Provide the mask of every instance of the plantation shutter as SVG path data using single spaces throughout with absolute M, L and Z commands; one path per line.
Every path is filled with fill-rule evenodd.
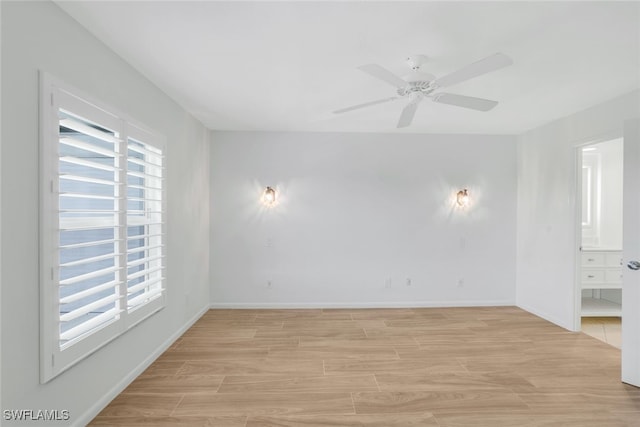
M 164 168 L 162 151 L 152 145 L 130 136 L 127 141 L 127 278 L 127 307 L 130 312 L 159 297 L 163 293 L 162 283 L 164 279 L 164 263 L 163 220 L 164 214 L 163 193 Z
M 118 319 L 122 309 L 120 288 L 123 280 L 119 259 L 122 252 L 122 242 L 119 236 L 122 225 L 119 216 L 122 193 L 121 173 L 122 169 L 120 140 L 118 130 L 110 129 L 109 123 L 120 125 L 106 114 L 103 120 L 99 120 L 100 111 L 95 111 L 90 115 L 99 118 L 93 121 L 87 118 L 86 107 L 80 112 L 71 111 L 74 105 L 66 106 L 66 96 L 62 93 L 58 110 L 58 196 L 59 312 L 60 317 L 59 344 L 62 349 L 80 339 L 85 335 Z
M 45 74 L 43 78 L 42 106 L 41 192 L 41 381 L 46 382 L 164 306 L 165 232 L 164 157 L 162 140 L 158 136 L 109 109 L 98 106 Z

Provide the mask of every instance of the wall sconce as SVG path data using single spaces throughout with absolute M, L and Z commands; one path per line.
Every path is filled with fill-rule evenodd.
M 267 206 L 272 206 L 275 204 L 276 200 L 276 191 L 272 188 L 268 186 L 267 186 L 263 193 L 262 198 L 262 203 Z
M 468 190 L 464 189 L 457 192 L 456 200 L 457 204 L 461 207 L 466 207 L 469 203 L 469 199 Z

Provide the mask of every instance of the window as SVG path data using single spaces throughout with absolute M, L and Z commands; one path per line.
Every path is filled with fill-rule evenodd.
M 42 129 L 41 148 L 41 379 L 44 383 L 164 306 L 164 159 L 161 138 L 121 115 L 87 100 L 76 91 L 46 75 L 42 77 L 41 123 Z

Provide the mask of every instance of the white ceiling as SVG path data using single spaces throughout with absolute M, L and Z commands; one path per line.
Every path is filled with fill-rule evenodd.
M 640 87 L 640 2 L 627 2 L 380 2 L 358 1 L 351 2 L 83 1 L 56 1 L 58 5 L 211 129 L 226 130 L 517 134 L 607 100 Z M 500 101 L 493 111 L 480 112 L 423 100 L 412 126 L 398 131 L 395 126 L 405 99 L 339 115 L 332 114 L 333 110 L 395 95 L 394 88 L 357 70 L 356 66 L 375 62 L 402 76 L 408 72 L 404 57 L 418 53 L 429 56 L 428 71 L 439 77 L 498 51 L 513 58 L 514 65 L 451 87 L 446 91 Z

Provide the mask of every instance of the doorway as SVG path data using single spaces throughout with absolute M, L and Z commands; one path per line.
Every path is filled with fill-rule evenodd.
M 579 254 L 577 258 L 578 282 L 578 324 L 582 331 L 621 349 L 622 279 L 623 157 L 623 138 L 617 138 L 581 146 L 578 151 L 580 165 L 578 178 L 580 185 L 579 222 Z

